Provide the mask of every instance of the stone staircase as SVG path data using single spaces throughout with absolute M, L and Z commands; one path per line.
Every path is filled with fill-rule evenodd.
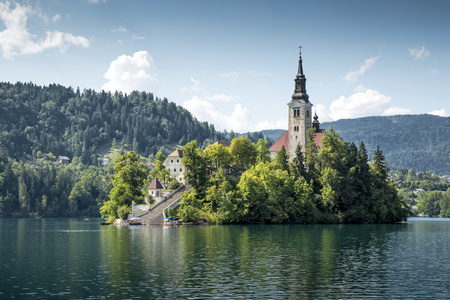
M 169 207 L 176 204 L 180 200 L 182 193 L 191 191 L 193 186 L 186 185 L 181 188 L 175 193 L 162 202 L 156 207 L 150 211 L 140 217 L 140 220 L 143 225 L 152 224 L 163 224 L 164 218 L 164 210 Z

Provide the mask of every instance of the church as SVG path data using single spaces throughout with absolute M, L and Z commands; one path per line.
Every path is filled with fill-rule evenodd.
M 281 150 L 283 145 L 288 154 L 290 162 L 294 158 L 297 145 L 300 144 L 303 151 L 305 151 L 307 142 L 307 131 L 312 128 L 315 128 L 315 136 L 314 140 L 317 146 L 321 147 L 321 140 L 323 136 L 323 132 L 320 128 L 320 124 L 316 113 L 312 118 L 312 108 L 313 104 L 309 101 L 309 97 L 306 91 L 306 78 L 303 72 L 301 49 L 300 54 L 297 74 L 295 78 L 295 89 L 291 100 L 288 104 L 288 130 L 284 132 L 280 138 L 275 142 L 269 150 L 272 159 L 276 156 L 277 151 Z

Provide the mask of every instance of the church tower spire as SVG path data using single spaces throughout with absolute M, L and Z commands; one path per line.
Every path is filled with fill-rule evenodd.
M 299 57 L 298 72 L 294 81 L 295 81 L 295 88 L 294 93 L 292 97 L 293 100 L 298 100 L 307 103 L 309 102 L 309 97 L 306 92 L 306 78 L 303 72 L 302 59 L 301 46 L 300 48 Z
M 295 89 L 291 100 L 288 104 L 289 115 L 288 138 L 288 149 L 286 149 L 289 153 L 290 160 L 292 160 L 295 155 L 295 149 L 299 143 L 305 152 L 307 140 L 307 130 L 312 128 L 312 115 L 311 111 L 313 104 L 309 101 L 309 97 L 306 91 L 306 77 L 303 72 L 301 46 L 300 48 L 298 70 L 297 74 L 294 80 L 295 82 Z

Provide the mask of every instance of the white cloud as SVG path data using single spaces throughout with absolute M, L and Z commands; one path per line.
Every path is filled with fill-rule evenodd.
M 217 101 L 228 102 L 233 101 L 237 99 L 239 99 L 239 97 L 230 95 L 220 94 L 213 94 L 215 95 L 211 95 L 205 96 L 205 99 L 213 101 Z
M 428 112 L 430 113 L 428 114 L 435 115 L 443 117 L 447 117 L 449 116 L 446 111 L 445 109 L 440 109 L 442 110 L 435 110 L 431 112 Z
M 252 131 L 257 131 L 265 129 L 285 128 L 288 121 L 284 120 L 273 122 L 266 121 L 256 122 L 253 121 L 249 110 L 238 103 L 235 105 L 232 113 L 228 115 L 224 114 L 216 109 L 212 103 L 195 96 L 192 98 L 184 102 L 183 106 L 193 114 L 199 121 L 206 121 L 215 125 L 215 129 L 222 130 L 226 129 L 241 133 Z
M 201 92 L 202 96 L 200 96 L 206 100 L 215 101 L 228 102 L 233 101 L 237 99 L 239 99 L 239 97 L 231 95 L 221 94 L 210 94 L 205 91 L 200 86 L 200 82 L 194 78 L 190 76 L 190 82 L 193 84 L 190 86 L 184 87 L 180 89 L 180 93 L 199 92 Z
M 325 106 L 319 103 L 315 105 L 315 113 L 317 114 L 319 122 L 325 122 L 332 121 L 331 117 L 329 116 L 329 112 Z
M 61 16 L 58 14 L 54 15 L 52 18 L 52 22 L 56 23 L 58 21 L 61 19 Z
M 185 87 L 181 88 L 180 92 L 182 93 L 189 92 L 195 92 L 200 90 L 199 83 L 200 82 L 192 77 L 190 77 L 190 80 L 192 84 L 193 85 L 189 87 Z
M 334 120 L 345 118 L 354 118 L 366 116 L 371 115 L 377 115 L 382 113 L 389 106 L 391 99 L 390 97 L 380 94 L 376 91 L 368 89 L 364 92 L 358 92 L 354 94 L 349 97 L 342 96 L 338 99 L 332 102 L 330 106 L 330 117 Z
M 324 121 L 329 119 L 334 120 L 379 115 L 411 114 L 411 110 L 409 109 L 397 107 L 390 107 L 391 97 L 381 94 L 374 90 L 368 89 L 364 91 L 359 91 L 348 97 L 342 96 L 331 103 L 329 113 L 326 110 L 324 106 L 318 106 L 318 111 L 321 110 L 321 114 L 324 113 Z
M 412 114 L 412 113 L 411 109 L 399 107 L 390 107 L 386 109 L 381 113 L 382 116 L 399 115 Z
M 112 61 L 108 70 L 103 76 L 110 81 L 102 86 L 103 90 L 115 92 L 117 90 L 125 93 L 129 93 L 135 90 L 144 91 L 148 91 L 157 87 L 157 75 L 155 66 L 151 55 L 146 51 L 138 51 L 133 54 L 133 56 L 121 55 L 116 60 Z
M 62 51 L 65 51 L 70 45 L 74 45 L 81 46 L 85 48 L 89 46 L 89 42 L 84 37 L 78 36 L 74 36 L 69 33 L 65 33 L 57 31 L 52 32 L 46 32 L 46 38 L 40 44 L 43 49 L 52 48 L 58 48 Z
M 136 36 L 138 35 L 133 34 L 131 38 L 134 40 L 144 40 L 145 38 L 146 37 L 140 36 Z
M 88 0 L 89 3 L 97 4 L 100 3 L 105 3 L 108 1 L 106 0 Z
M 362 75 L 375 64 L 376 60 L 380 57 L 378 56 L 376 57 L 372 57 L 368 59 L 367 58 L 361 66 L 360 66 L 358 70 L 348 72 L 343 78 L 348 82 L 355 82 L 357 81 L 359 76 Z
M 0 32 L 0 47 L 3 57 L 7 59 L 13 59 L 14 57 L 19 55 L 34 54 L 40 53 L 48 49 L 56 48 L 63 52 L 72 45 L 80 46 L 85 48 L 89 47 L 89 41 L 85 38 L 81 36 L 75 36 L 70 33 L 66 33 L 57 31 L 50 32 L 46 32 L 45 38 L 35 42 L 36 36 L 28 32 L 26 25 L 29 16 L 36 12 L 30 6 L 22 6 L 19 4 L 15 3 L 16 7 L 12 9 L 9 1 L 4 3 L 0 3 L 0 18 L 6 28 Z
M 128 32 L 128 29 L 124 28 L 126 27 L 120 26 L 118 27 L 114 27 L 112 30 L 112 32 Z
M 414 49 L 410 48 L 408 49 L 411 56 L 413 56 L 415 60 L 423 59 L 429 56 L 430 54 L 425 48 L 423 45 L 420 49 Z

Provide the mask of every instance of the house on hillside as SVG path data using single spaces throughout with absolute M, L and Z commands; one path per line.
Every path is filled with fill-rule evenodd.
M 183 151 L 181 150 L 176 150 L 169 154 L 163 164 L 170 172 L 170 176 L 178 180 L 180 183 L 185 184 L 184 176 L 185 168 L 181 160 L 183 156 Z
M 70 159 L 66 156 L 58 156 L 57 161 L 58 163 L 63 164 L 68 164 L 70 163 Z
M 291 100 L 288 104 L 288 129 L 272 146 L 269 150 L 271 159 L 275 158 L 277 151 L 281 150 L 283 145 L 288 154 L 290 162 L 295 156 L 295 151 L 298 144 L 300 144 L 304 153 L 307 143 L 307 130 L 314 128 L 316 132 L 314 141 L 317 146 L 320 147 L 322 138 L 324 133 L 320 128 L 320 124 L 316 113 L 312 119 L 312 108 L 313 104 L 309 101 L 309 97 L 306 91 L 306 78 L 303 72 L 301 50 L 300 55 L 298 68 L 298 72 L 295 79 L 295 89 Z

